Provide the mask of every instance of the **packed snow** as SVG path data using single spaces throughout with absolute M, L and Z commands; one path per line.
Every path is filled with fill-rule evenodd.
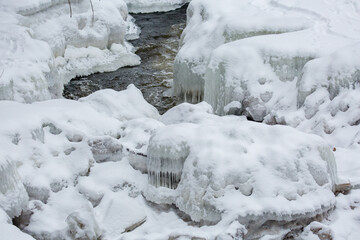
M 134 48 L 127 41 L 138 37 L 141 32 L 128 12 L 149 12 L 168 11 L 182 6 L 187 0 L 133 0 L 71 1 L 71 15 L 68 0 L 0 1 L 0 166 L 0 239 L 65 239 L 125 239 L 214 239 L 218 240 L 247 239 L 357 240 L 360 233 L 360 96 L 359 92 L 360 62 L 360 4 L 354 1 L 243 0 L 192 0 L 187 11 L 187 21 L 174 67 L 174 92 L 186 101 L 162 115 L 143 98 L 141 91 L 132 85 L 120 92 L 108 89 L 98 91 L 77 101 L 61 99 L 63 85 L 72 78 L 97 72 L 112 71 L 122 66 L 140 64 L 140 59 L 134 53 Z

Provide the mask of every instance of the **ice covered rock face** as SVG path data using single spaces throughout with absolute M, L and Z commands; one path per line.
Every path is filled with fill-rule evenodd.
M 359 84 L 358 43 L 360 39 L 359 16 L 355 6 L 359 3 L 353 1 L 350 5 L 345 1 L 319 1 L 315 4 L 311 1 L 275 1 L 263 0 L 255 2 L 227 0 L 220 4 L 216 1 L 195 0 L 190 3 L 187 14 L 187 25 L 182 36 L 181 47 L 175 61 L 174 70 L 174 92 L 189 102 L 198 102 L 203 99 L 211 104 L 216 114 L 242 114 L 255 121 L 267 120 L 267 122 L 295 125 L 301 122 L 301 118 L 309 119 L 317 113 L 320 105 L 328 105 L 339 93 L 358 88 Z M 299 108 L 306 117 L 294 114 Z M 291 113 L 286 117 L 284 112 Z M 324 88 L 329 94 L 323 93 Z M 342 14 L 335 14 L 339 10 Z
M 232 221 L 236 219 L 250 230 L 266 226 L 272 222 L 283 222 L 304 221 L 326 213 L 334 207 L 335 199 L 332 189 L 337 181 L 336 164 L 332 153 L 326 143 L 317 136 L 302 133 L 289 127 L 279 126 L 269 126 L 246 121 L 236 117 L 218 117 L 212 121 L 204 122 L 200 124 L 174 124 L 159 128 L 151 138 L 148 150 L 148 166 L 157 166 L 160 177 L 160 181 L 154 182 L 158 178 L 150 178 L 150 184 L 145 195 L 148 200 L 158 203 L 174 204 L 182 211 L 189 215 L 192 220 L 214 223 L 221 221 Z M 168 184 L 161 184 L 161 177 L 168 172 L 182 172 L 180 181 L 176 189 L 170 191 Z M 180 153 L 181 159 L 173 153 Z
M 1 12 L 0 47 L 2 54 L 0 64 L 0 99 L 13 100 L 27 103 L 42 100 L 61 97 L 64 85 L 74 77 L 88 75 L 97 72 L 112 71 L 127 65 L 136 65 L 140 63 L 139 57 L 133 54 L 131 45 L 124 40 L 128 32 L 133 39 L 139 33 L 131 19 L 127 17 L 127 6 L 122 0 L 111 1 L 107 0 L 101 2 L 93 1 L 94 16 L 92 13 L 90 1 L 81 0 L 72 2 L 72 17 L 70 17 L 68 1 L 63 0 L 57 1 L 44 0 L 46 1 L 18 1 L 12 2 L 4 1 L 0 3 Z

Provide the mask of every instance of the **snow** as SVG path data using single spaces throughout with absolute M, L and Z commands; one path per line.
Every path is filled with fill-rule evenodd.
M 160 116 L 157 110 L 145 101 L 140 91 L 132 84 L 125 91 L 101 90 L 77 101 L 61 99 L 63 84 L 75 76 L 114 70 L 121 66 L 138 64 L 139 60 L 128 40 L 139 37 L 140 30 L 128 12 L 168 11 L 184 4 L 184 0 L 112 1 L 93 1 L 95 11 L 93 19 L 89 0 L 73 1 L 73 15 L 70 19 L 67 0 L 0 1 L 0 120 L 0 238 L 9 239 L 173 239 L 280 239 L 293 236 L 297 239 L 337 239 L 356 240 L 359 235 L 360 142 L 359 47 L 359 5 L 356 1 L 264 0 L 246 1 L 224 0 L 193 0 L 189 5 L 187 26 L 182 36 L 181 47 L 176 59 L 174 89 L 184 100 L 198 104 L 182 103 Z M 344 183 L 351 183 L 352 190 L 334 195 L 335 188 Z
M 0 1 L 0 20 L 1 24 L 0 31 L 0 47 L 2 54 L 0 61 L 0 100 L 13 100 L 27 103 L 55 98 L 61 98 L 64 84 L 68 83 L 73 77 L 87 75 L 97 72 L 113 71 L 121 67 L 137 65 L 140 63 L 140 58 L 134 54 L 133 46 L 126 42 L 127 32 L 129 40 L 138 37 L 139 31 L 127 13 L 127 6 L 122 0 L 112 1 L 93 1 L 94 16 L 89 1 L 75 1 L 72 5 L 72 17 L 69 16 L 69 8 L 68 1 L 52 0 L 30 1 L 17 1 L 9 3 L 5 1 Z
M 0 209 L 2 209 L 6 212 L 1 213 L 2 220 L 9 217 L 12 218 L 20 215 L 22 210 L 27 208 L 28 200 L 28 194 L 27 194 L 14 162 L 8 159 L 4 153 L 0 151 L 0 183 L 1 181 L 0 188 Z M 9 215 L 7 216 L 3 214 Z
M 289 127 L 281 126 L 269 126 L 262 124 L 254 123 L 234 117 L 218 117 L 211 121 L 199 124 L 189 123 L 172 124 L 158 129 L 150 140 L 148 150 L 149 189 L 146 193 L 146 198 L 159 204 L 174 204 L 181 210 L 188 214 L 192 220 L 216 223 L 223 219 L 230 218 L 236 218 L 249 229 L 261 227 L 268 220 L 289 222 L 314 217 L 318 214 L 323 214 L 332 209 L 335 203 L 335 197 L 331 191 L 337 182 L 336 167 L 335 160 L 329 146 L 320 138 L 314 135 L 308 135 Z M 261 222 L 256 226 L 252 226 L 250 221 Z
M 124 0 L 126 3 L 128 7 L 130 13 L 140 13 L 161 12 L 165 12 L 173 10 L 179 8 L 188 2 L 190 2 L 190 0 Z
M 224 107 L 233 102 L 240 102 L 233 111 L 239 114 L 245 115 L 256 121 L 263 121 L 265 117 L 273 112 L 286 110 L 293 111 L 303 106 L 306 98 L 318 88 L 327 88 L 331 100 L 344 89 L 358 87 L 358 53 L 360 36 L 358 6 L 358 2 L 319 1 L 315 4 L 311 1 L 271 1 L 267 0 L 251 1 L 238 1 L 228 0 L 219 5 L 217 1 L 196 0 L 190 3 L 187 14 L 187 25 L 182 36 L 181 47 L 176 58 L 174 68 L 174 93 L 182 97 L 186 101 L 195 103 L 204 100 L 212 105 L 215 113 L 222 115 L 228 112 Z M 307 117 L 313 114 L 310 110 L 305 109 Z

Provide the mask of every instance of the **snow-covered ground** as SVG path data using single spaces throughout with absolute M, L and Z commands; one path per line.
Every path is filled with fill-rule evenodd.
M 356 240 L 360 234 L 360 92 L 359 88 L 360 50 L 359 4 L 355 1 L 261 0 L 250 1 L 224 0 L 193 0 L 188 10 L 188 23 L 182 38 L 182 45 L 175 64 L 175 91 L 189 101 L 197 102 L 203 99 L 207 101 L 196 104 L 182 103 L 160 116 L 157 110 L 145 101 L 140 91 L 132 84 L 125 91 L 101 90 L 77 101 L 61 99 L 62 85 L 75 76 L 100 71 L 110 71 L 125 65 L 138 64 L 139 60 L 126 41 L 140 34 L 128 12 L 126 3 L 131 11 L 166 11 L 180 6 L 187 1 L 133 1 L 111 0 L 93 1 L 95 14 L 93 20 L 90 1 L 73 1 L 71 19 L 67 0 L 8 1 L 0 0 L 0 99 L 0 169 L 0 239 L 151 239 L 251 239 Z M 346 182 L 355 187 L 349 193 L 336 195 L 332 192 Z M 244 116 L 220 116 L 227 114 L 239 114 Z M 247 121 L 247 117 L 261 123 Z
M 13 100 L 27 103 L 54 98 L 61 98 L 64 84 L 77 76 L 88 75 L 96 72 L 113 71 L 123 66 L 140 64 L 140 58 L 133 53 L 132 46 L 125 41 L 127 33 L 132 39 L 139 34 L 132 18 L 128 16 L 126 3 L 121 0 L 112 1 L 108 0 L 100 1 L 93 1 L 94 16 L 91 8 L 90 1 L 74 1 L 71 5 L 71 18 L 68 1 L 63 0 L 11 1 L 1 0 L 0 5 L 0 49 L 1 53 L 0 62 L 0 100 Z

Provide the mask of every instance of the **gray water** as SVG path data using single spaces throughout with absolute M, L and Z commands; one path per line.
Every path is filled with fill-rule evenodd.
M 136 20 L 136 24 L 141 27 L 141 34 L 139 39 L 130 41 L 136 48 L 136 54 L 141 57 L 141 64 L 138 66 L 121 68 L 113 72 L 95 74 L 84 77 L 79 77 L 72 80 L 64 88 L 63 97 L 70 99 L 77 99 L 88 95 L 100 89 L 110 88 L 118 91 L 126 89 L 127 86 L 132 83 L 142 91 L 145 99 L 162 113 L 176 105 L 177 99 L 171 95 L 171 87 L 173 79 L 173 65 L 174 59 L 178 50 L 179 39 L 186 22 L 186 5 L 180 9 L 174 11 L 163 13 L 137 14 L 132 15 Z

